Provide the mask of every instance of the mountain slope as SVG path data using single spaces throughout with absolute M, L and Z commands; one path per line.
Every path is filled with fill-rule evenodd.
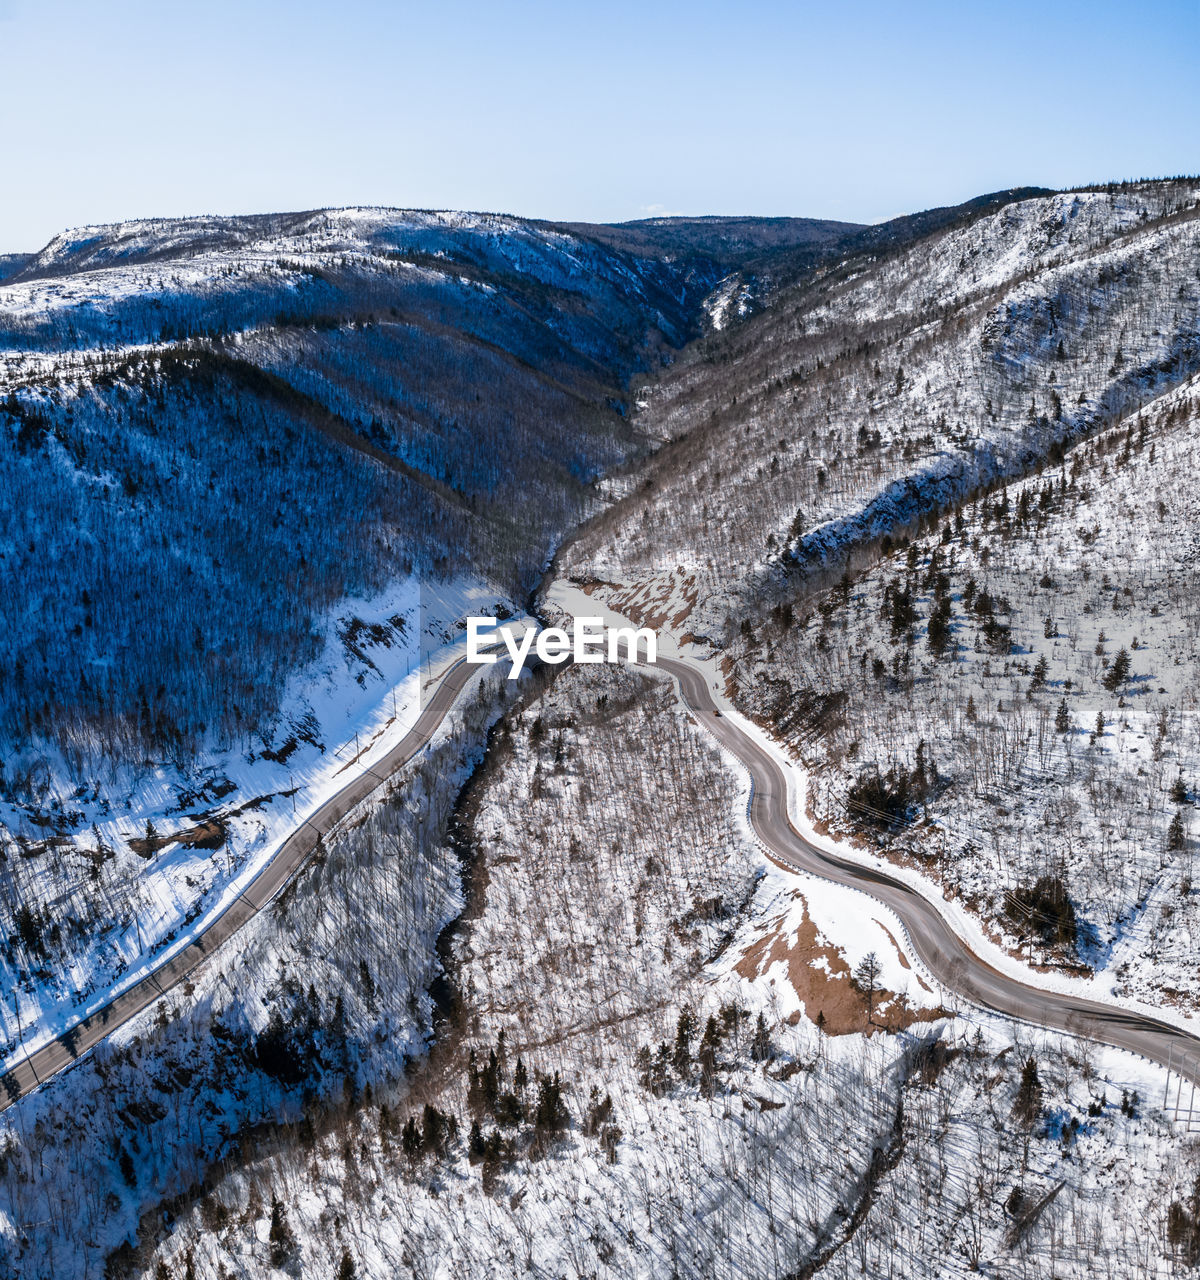
M 1033 962 L 1097 972 L 1102 989 L 1194 1009 L 1191 803 L 1198 756 L 1196 645 L 1195 385 L 1200 369 L 1200 183 L 1177 180 L 1022 200 L 883 256 L 858 255 L 774 296 L 763 313 L 697 345 L 645 395 L 639 425 L 666 442 L 648 463 L 611 485 L 621 498 L 561 553 L 564 568 L 652 622 L 713 640 L 740 703 L 817 769 L 811 800 L 820 818 L 916 863 L 984 920 L 995 938 Z
M 895 252 L 852 255 L 774 293 L 763 312 L 694 346 L 645 395 L 637 426 L 664 446 L 609 490 L 618 500 L 563 552 L 562 567 L 578 575 L 651 586 L 663 571 L 678 567 L 688 581 L 692 629 L 726 639 L 743 613 L 758 614 L 796 591 L 800 582 L 840 572 L 849 550 L 894 534 L 936 504 L 948 504 L 1001 475 L 1014 474 L 1181 383 L 1200 366 L 1200 286 L 1194 269 L 1200 241 L 1200 184 L 1179 181 L 1025 199 L 934 233 Z
M 1200 1001 L 1193 942 L 1200 927 L 1200 903 L 1194 890 L 1197 785 L 1200 780 L 1200 562 L 1200 511 L 1193 492 L 1200 463 L 1200 378 L 1067 454 L 1059 466 L 979 498 L 861 575 L 844 581 L 794 620 L 778 615 L 735 643 L 740 688 L 759 716 L 818 766 L 812 800 L 823 820 L 884 844 L 896 859 L 914 860 L 954 898 L 964 900 L 1009 949 L 1043 965 L 1096 972 L 1114 994 L 1192 1012 Z
M 591 481 L 640 447 L 623 414 L 623 380 L 685 337 L 708 283 L 682 269 L 618 254 L 558 231 L 497 217 L 346 210 L 276 217 L 178 220 L 84 229 L 59 237 L 0 286 L 0 460 L 6 473 L 0 583 L 19 608 L 0 633 L 0 655 L 9 674 L 0 696 L 0 735 L 12 750 L 57 743 L 75 752 L 196 751 L 210 732 L 234 736 L 267 726 L 285 675 L 316 653 L 315 620 L 330 605 L 410 572 L 439 577 L 471 569 L 516 595 L 530 588 L 553 540 L 592 506 Z

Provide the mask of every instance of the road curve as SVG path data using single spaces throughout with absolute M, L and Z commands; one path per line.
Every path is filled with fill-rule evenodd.
M 256 877 L 188 946 L 58 1037 L 29 1054 L 0 1078 L 0 1112 L 48 1080 L 188 976 L 252 918 L 272 901 L 325 835 L 390 775 L 403 766 L 427 745 L 460 693 L 480 668 L 461 659 L 438 678 L 436 687 L 407 734 L 379 763 L 359 773 L 290 834 Z
M 913 950 L 937 980 L 972 1003 L 1021 1020 L 1078 1035 L 1141 1054 L 1200 1083 L 1200 1037 L 1150 1015 L 1082 997 L 1041 989 L 1000 972 L 970 950 L 935 904 L 901 879 L 816 847 L 798 833 L 788 818 L 786 778 L 774 756 L 727 717 L 717 715 L 705 672 L 690 663 L 660 656 L 657 663 L 677 680 L 682 700 L 701 724 L 749 770 L 754 784 L 749 816 L 758 837 L 779 863 L 868 893 L 894 911 L 906 927 Z M 48 1080 L 187 977 L 276 896 L 325 835 L 382 782 L 425 747 L 477 669 L 460 659 L 439 678 L 436 688 L 406 736 L 376 765 L 362 771 L 290 834 L 256 878 L 187 947 L 61 1035 L 37 1049 L 0 1078 L 0 1111 Z
M 915 953 L 939 982 L 975 1005 L 1031 1023 L 1067 1032 L 1138 1053 L 1200 1083 L 1200 1037 L 1147 1014 L 1079 996 L 1037 988 L 1000 971 L 971 951 L 936 905 L 908 884 L 883 872 L 818 848 L 801 836 L 788 819 L 787 782 L 778 761 L 758 742 L 738 728 L 730 717 L 717 715 L 706 673 L 690 663 L 658 656 L 658 665 L 676 678 L 683 702 L 711 734 L 748 768 L 754 783 L 749 815 L 755 833 L 779 863 L 843 885 L 863 890 L 894 911 L 906 928 Z

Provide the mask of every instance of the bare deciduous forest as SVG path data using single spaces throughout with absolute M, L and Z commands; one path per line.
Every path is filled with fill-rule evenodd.
M 479 215 L 360 210 L 87 227 L 0 265 L 0 460 L 6 471 L 0 575 L 13 606 L 2 629 L 0 955 L 14 989 L 56 1000 L 98 982 L 97 950 L 141 921 L 160 849 L 175 849 L 193 913 L 235 855 L 224 824 L 234 808 L 285 815 L 295 767 L 351 768 L 367 720 L 289 702 L 289 681 L 325 662 L 327 700 L 386 700 L 420 620 L 389 596 L 408 582 L 502 611 L 534 610 L 547 573 L 581 582 L 628 615 L 709 647 L 732 700 L 806 766 L 815 819 L 918 873 L 1042 980 L 1099 978 L 1115 996 L 1195 1012 L 1197 717 L 1196 499 L 1200 358 L 1200 181 L 1178 178 L 1062 192 L 1014 191 L 868 228 L 802 219 L 669 219 L 599 229 Z M 320 846 L 286 890 L 188 981 L 0 1116 L 0 1270 L 27 1278 L 512 1277 L 1186 1276 L 1200 1261 L 1200 1160 L 1153 1063 L 967 1007 L 925 978 L 869 898 L 772 864 L 746 824 L 748 783 L 657 674 L 632 668 L 570 666 L 477 681 L 432 742 Z M 270 790 L 242 796 L 223 769 L 269 765 Z M 20 998 L 2 1016 L 13 1053 L 23 1038 Z M 433 628 L 447 646 L 458 636 L 457 604 Z M 129 839 L 110 849 L 96 824 L 111 819 Z

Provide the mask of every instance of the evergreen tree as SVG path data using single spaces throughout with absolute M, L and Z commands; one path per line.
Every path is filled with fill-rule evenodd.
M 1181 811 L 1177 810 L 1168 829 L 1167 842 L 1168 850 L 1175 852 L 1184 850 L 1186 843 L 1186 838 Z
M 422 1125 L 422 1147 L 425 1152 L 434 1155 L 441 1155 L 446 1144 L 448 1125 L 445 1117 L 433 1104 L 426 1103 L 423 1108 Z
M 1041 655 L 1033 670 L 1030 688 L 1032 691 L 1040 689 L 1045 685 L 1048 673 L 1048 663 L 1045 656 Z
M 536 1133 L 543 1143 L 560 1133 L 567 1125 L 569 1117 L 565 1104 L 562 1099 L 562 1086 L 559 1073 L 555 1072 L 553 1077 L 542 1076 L 539 1080 L 539 1089 L 534 1119 Z
M 271 1220 L 268 1236 L 271 1265 L 277 1268 L 283 1268 L 296 1252 L 297 1241 L 288 1221 L 286 1208 L 277 1198 L 273 1197 Z
M 496 1050 L 490 1050 L 487 1061 L 481 1073 L 485 1107 L 489 1113 L 494 1113 L 500 1090 L 500 1065 Z
M 407 1120 L 402 1133 L 402 1151 L 411 1164 L 420 1159 L 423 1144 L 421 1132 L 414 1117 L 410 1115 Z
M 1112 661 L 1102 680 L 1102 684 L 1109 692 L 1113 692 L 1129 678 L 1131 662 L 1128 651 L 1122 647 Z
M 691 1043 L 697 1029 L 697 1020 L 694 1012 L 689 1005 L 681 1011 L 678 1018 L 673 1058 L 674 1068 L 681 1078 L 686 1078 L 690 1071 L 691 1063 Z
M 1032 1124 L 1040 1113 L 1042 1102 L 1042 1089 L 1035 1059 L 1030 1055 L 1022 1069 L 1021 1080 L 1014 1106 L 1014 1113 L 1020 1121 L 1026 1124 Z
M 721 1032 L 715 1017 L 709 1015 L 697 1055 L 697 1061 L 700 1069 L 702 1081 L 706 1087 L 710 1085 L 716 1073 L 717 1054 L 721 1041 Z
M 476 1051 L 472 1048 L 469 1052 L 468 1069 L 468 1083 L 467 1102 L 469 1111 L 478 1118 L 486 1113 L 486 1105 L 481 1074 L 479 1070 Z
M 611 1095 L 607 1094 L 601 1099 L 598 1087 L 593 1085 L 590 1091 L 588 1107 L 584 1124 L 584 1132 L 589 1136 L 597 1136 L 612 1117 L 613 1107 Z
M 873 1013 L 873 1006 L 881 972 L 881 967 L 875 952 L 871 950 L 863 959 L 853 972 L 853 980 L 856 986 L 865 994 L 867 1001 L 867 1018 L 870 1023 Z
M 651 1073 L 651 1087 L 656 1096 L 662 1096 L 669 1090 L 671 1083 L 672 1062 L 673 1058 L 671 1047 L 665 1040 L 659 1046 L 653 1061 Z
M 930 615 L 927 627 L 928 648 L 937 656 L 941 656 L 948 646 L 952 636 L 951 623 L 952 612 L 950 595 L 945 595 L 938 598 Z
M 768 1029 L 761 1010 L 757 1017 L 755 1030 L 751 1045 L 751 1058 L 756 1061 L 763 1061 L 771 1057 L 771 1043 Z
M 1062 735 L 1070 731 L 1071 724 L 1069 711 L 1065 697 L 1060 702 L 1056 713 L 1055 722 L 1056 731 Z

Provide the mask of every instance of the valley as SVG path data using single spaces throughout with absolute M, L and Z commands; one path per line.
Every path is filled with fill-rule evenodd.
M 9 262 L 0 281 L 0 443 L 8 475 L 1 577 L 18 607 L 6 621 L 0 934 L 7 1100 L 0 1126 L 0 1263 L 19 1276 L 655 1276 L 1044 1275 L 1184 1275 L 1200 1253 L 1190 1090 L 1199 1078 L 1192 951 L 1197 753 L 1194 473 L 1200 345 L 1200 183 L 1177 179 L 1055 192 L 1024 188 L 870 227 L 803 219 L 656 219 L 604 228 L 482 215 L 364 209 L 87 227 Z M 474 669 L 461 662 L 471 615 L 554 623 L 594 612 L 658 632 L 658 664 Z

